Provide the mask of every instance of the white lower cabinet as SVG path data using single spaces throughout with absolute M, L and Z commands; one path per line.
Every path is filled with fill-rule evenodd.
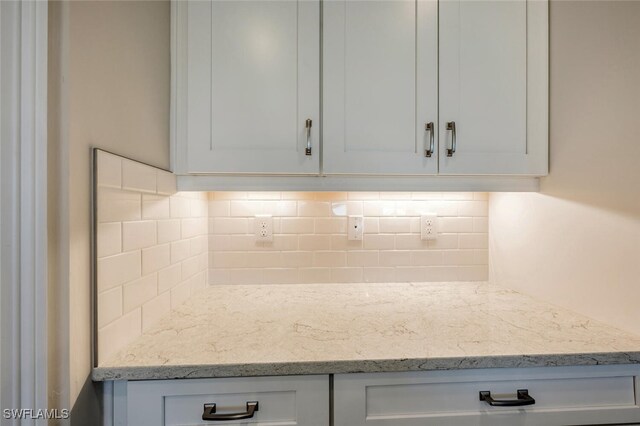
M 308 426 L 538 426 L 601 425 L 640 425 L 640 405 L 639 365 L 459 370 L 418 372 L 338 374 L 333 376 L 333 387 L 330 375 L 168 380 L 126 381 L 115 382 L 113 389 L 113 421 L 107 420 L 106 424 L 140 426 L 229 424 L 233 425 Z
M 147 426 L 207 425 L 214 424 L 241 425 L 300 426 L 329 426 L 329 376 L 289 376 L 287 377 L 267 377 L 139 381 L 117 382 L 114 391 L 114 425 Z M 240 417 L 244 416 L 249 418 L 233 420 L 226 420 L 234 414 Z M 211 420 L 203 420 L 203 414 L 211 418 Z M 255 411 L 250 418 L 251 411 L 255 406 Z M 214 411 L 211 404 L 215 404 Z
M 396 373 L 352 374 L 336 375 L 334 379 L 334 426 L 511 426 L 612 425 L 640 423 L 637 377 L 640 371 L 637 367 L 596 366 L 592 367 L 570 367 L 468 370 Z M 493 406 L 480 399 L 480 392 L 489 392 L 498 405 L 502 402 L 523 404 L 535 400 L 535 404 L 515 406 Z M 517 397 L 518 390 L 528 390 L 528 397 L 523 392 Z

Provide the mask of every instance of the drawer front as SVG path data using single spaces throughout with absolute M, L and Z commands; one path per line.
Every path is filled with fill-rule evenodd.
M 366 425 L 385 426 L 478 425 L 539 426 L 631 423 L 640 421 L 640 411 L 636 399 L 636 369 L 611 367 L 580 367 L 574 368 L 504 369 L 403 373 L 337 375 L 334 380 L 335 426 L 351 426 Z M 519 389 L 527 389 L 530 396 L 535 399 L 535 404 L 512 407 L 491 406 L 480 398 L 480 391 L 490 391 L 493 398 L 503 400 L 514 400 Z
M 329 376 L 290 376 L 288 377 L 271 377 L 147 381 L 127 382 L 127 423 L 132 426 L 185 425 L 208 425 L 223 424 L 227 425 L 312 426 L 329 426 Z M 248 403 L 258 402 L 257 410 L 251 418 L 236 420 L 202 420 L 205 404 L 215 404 L 215 412 L 209 414 L 224 415 L 250 412 Z

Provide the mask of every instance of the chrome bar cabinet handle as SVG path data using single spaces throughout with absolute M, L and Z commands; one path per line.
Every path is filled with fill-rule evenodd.
M 430 157 L 433 155 L 434 151 L 434 123 L 432 122 L 427 122 L 429 123 L 425 123 L 425 131 L 429 132 L 429 146 L 425 151 L 425 157 Z
M 305 123 L 306 132 L 306 136 L 307 146 L 305 150 L 305 155 L 310 156 L 312 155 L 312 151 L 311 136 L 312 121 L 311 119 L 307 119 Z
M 446 129 L 447 131 L 451 131 L 451 148 L 447 148 L 447 157 L 452 157 L 456 151 L 457 140 L 456 139 L 456 125 L 455 121 L 451 121 L 446 123 Z

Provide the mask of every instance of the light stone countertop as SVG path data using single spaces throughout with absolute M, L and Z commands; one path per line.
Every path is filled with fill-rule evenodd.
M 485 283 L 450 283 L 423 283 L 212 286 L 197 293 L 114 357 L 101 363 L 92 373 L 95 381 L 276 375 L 409 371 L 449 369 L 612 364 L 640 364 L 640 337 L 506 289 Z

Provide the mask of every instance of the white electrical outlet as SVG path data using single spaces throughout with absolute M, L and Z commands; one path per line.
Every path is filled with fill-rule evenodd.
M 348 241 L 359 241 L 363 239 L 363 216 L 348 216 Z
M 273 219 L 271 215 L 255 215 L 254 225 L 255 237 L 256 242 L 273 242 Z
M 438 232 L 438 220 L 436 214 L 427 214 L 420 217 L 421 236 L 421 240 L 436 240 Z

